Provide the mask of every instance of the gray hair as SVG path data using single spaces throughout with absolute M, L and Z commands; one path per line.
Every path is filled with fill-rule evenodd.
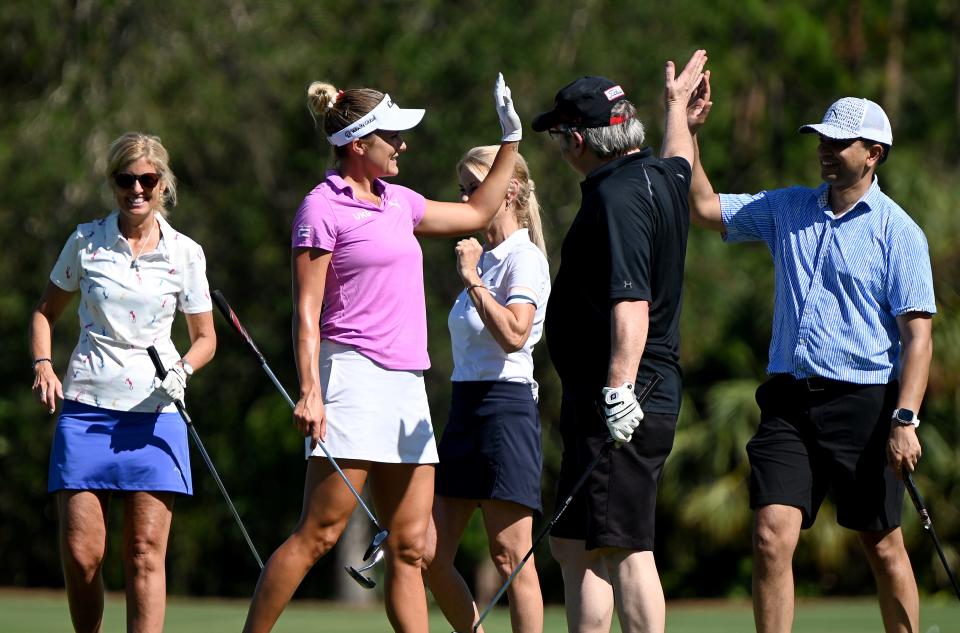
M 577 128 L 581 135 L 586 147 L 600 158 L 617 158 L 642 147 L 645 139 L 645 132 L 643 124 L 637 117 L 637 111 L 633 104 L 625 99 L 617 103 L 611 111 L 612 116 L 624 116 L 626 120 L 616 125 L 594 128 Z

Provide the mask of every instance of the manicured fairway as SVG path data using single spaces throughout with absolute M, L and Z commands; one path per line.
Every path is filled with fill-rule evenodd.
M 0 633 L 63 633 L 71 630 L 65 597 L 58 591 L 0 590 Z M 275 630 L 279 633 L 327 632 L 348 633 L 379 633 L 390 630 L 381 608 L 352 609 L 330 603 L 298 602 L 287 609 Z M 832 631 L 847 633 L 874 633 L 882 630 L 878 611 L 873 600 L 819 600 L 799 603 L 794 633 L 818 633 Z M 244 600 L 204 600 L 174 597 L 169 600 L 165 630 L 171 633 L 235 633 L 241 629 L 247 604 Z M 672 633 L 744 633 L 754 630 L 749 602 L 711 602 L 668 603 L 667 632 Z M 960 633 L 960 604 L 954 601 L 930 599 L 922 602 L 922 633 Z M 108 597 L 104 633 L 125 631 L 123 597 L 115 594 Z M 546 613 L 545 633 L 565 633 L 566 629 L 562 609 L 553 606 Z M 487 618 L 485 628 L 489 633 L 509 632 L 507 610 L 500 609 Z M 431 632 L 449 633 L 450 628 L 437 610 L 431 613 Z

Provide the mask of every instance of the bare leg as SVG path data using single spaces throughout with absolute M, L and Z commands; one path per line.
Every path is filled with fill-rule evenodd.
M 623 633 L 663 633 L 665 626 L 665 600 L 657 570 L 653 552 L 605 548 L 602 554 L 608 575 L 612 581 L 619 620 Z
M 103 491 L 79 491 L 63 490 L 58 492 L 56 497 L 59 517 L 59 540 L 63 570 L 72 623 L 77 633 L 98 633 L 102 626 L 104 602 L 104 587 L 101 570 L 106 546 L 106 518 L 110 495 Z
M 263 633 L 270 631 L 306 574 L 316 561 L 330 550 L 340 537 L 356 504 L 355 498 L 333 468 L 325 458 L 311 457 L 308 462 L 301 517 L 292 534 L 270 557 L 258 581 L 244 628 L 244 633 Z M 366 480 L 369 463 L 355 460 L 338 460 L 339 465 L 357 490 L 361 490 Z
M 905 548 L 900 527 L 885 532 L 858 532 L 862 546 L 866 554 L 877 583 L 881 613 L 886 633 L 915 633 L 920 630 L 919 600 L 917 587 L 910 560 Z
M 165 559 L 174 501 L 174 493 L 130 492 L 125 495 L 123 558 L 126 591 L 127 613 L 127 629 L 129 633 L 159 633 L 163 631 L 166 599 Z
M 792 568 L 792 559 L 799 537 L 803 513 L 797 507 L 782 505 L 767 505 L 759 508 L 756 513 L 753 540 L 754 557 L 753 590 L 753 602 L 755 621 L 758 633 L 782 633 L 791 631 L 794 615 L 794 584 Z
M 532 509 L 511 502 L 498 500 L 485 500 L 481 504 L 486 529 L 490 542 L 491 557 L 504 581 L 508 578 L 532 546 Z M 532 555 L 507 589 L 513 633 L 543 633 L 543 602 L 534 558 Z
M 407 633 L 428 633 L 428 613 L 424 585 L 421 575 L 421 567 L 433 499 L 434 467 L 430 465 L 373 463 L 370 470 L 371 490 L 382 523 L 391 533 L 385 543 L 386 564 L 385 591 L 387 615 L 395 631 Z
M 583 540 L 550 537 L 551 552 L 561 567 L 564 583 L 565 603 L 569 633 L 609 633 L 614 609 L 614 594 L 612 585 L 598 550 L 587 551 Z
M 478 504 L 478 500 L 441 496 L 437 495 L 433 502 L 433 515 L 428 529 L 423 574 L 439 607 L 456 632 L 470 632 L 479 615 L 472 595 L 466 583 L 454 566 L 454 561 L 461 536 Z

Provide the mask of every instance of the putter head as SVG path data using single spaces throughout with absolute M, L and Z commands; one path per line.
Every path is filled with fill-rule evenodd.
M 367 561 L 370 557 L 376 553 L 379 553 L 383 543 L 389 535 L 389 530 L 383 529 L 374 536 L 364 555 L 362 560 Z
M 376 585 L 376 581 L 370 577 L 363 576 L 362 572 L 367 571 L 382 560 L 384 555 L 382 549 L 378 549 L 371 562 L 363 566 L 358 569 L 351 566 L 344 566 L 347 572 L 358 584 L 367 589 L 373 589 Z
M 358 584 L 367 589 L 371 589 L 376 587 L 376 581 L 373 579 L 362 575 L 358 570 L 349 565 L 344 567 L 347 572 Z

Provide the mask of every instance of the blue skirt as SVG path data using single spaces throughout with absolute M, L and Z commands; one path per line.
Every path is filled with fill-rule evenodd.
M 48 492 L 65 489 L 84 490 L 162 491 L 192 495 L 192 483 L 186 425 L 177 413 L 137 412 L 118 411 L 96 407 L 72 401 L 65 401 L 55 431 L 49 466 Z
M 454 381 L 449 419 L 438 447 L 439 461 L 435 476 L 435 491 L 438 495 L 475 499 L 493 499 L 509 501 L 528 507 L 537 512 L 541 512 L 541 497 L 540 493 L 542 458 L 540 421 L 536 402 L 529 384 L 500 381 Z

